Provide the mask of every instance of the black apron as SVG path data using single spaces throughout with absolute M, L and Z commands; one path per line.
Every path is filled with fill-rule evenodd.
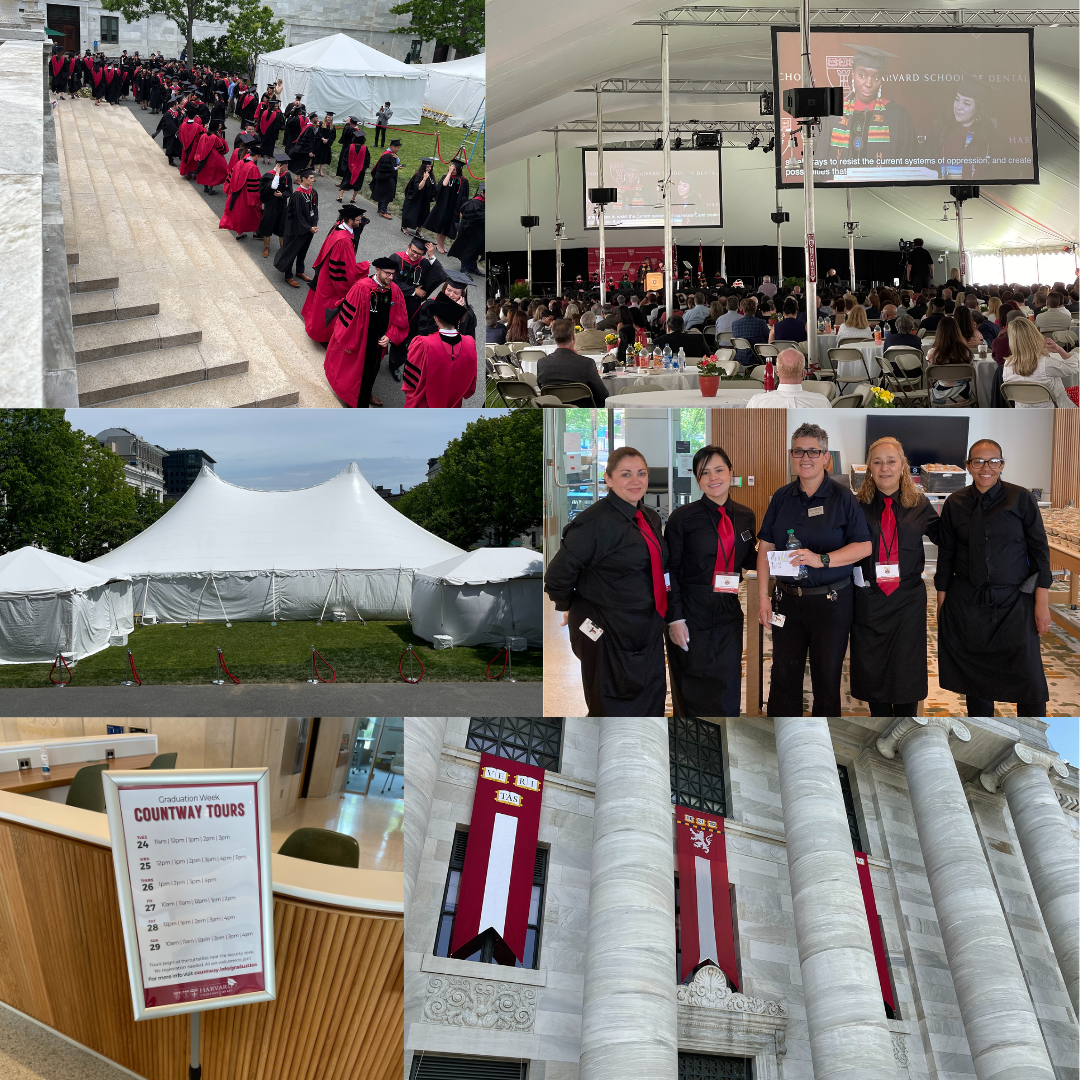
M 729 668 L 733 652 L 741 662 L 743 646 L 743 611 L 737 594 L 717 593 L 707 586 L 683 585 L 682 590 L 682 603 L 689 636 L 686 652 L 668 639 L 668 660 L 671 677 L 673 716 L 717 716 L 722 696 L 729 685 L 721 673 Z
M 864 588 L 854 587 L 854 613 L 850 641 L 850 680 L 851 696 L 860 700 L 896 703 L 924 700 L 928 695 L 926 589 L 920 575 L 904 581 L 891 595 L 887 595 L 874 583 Z

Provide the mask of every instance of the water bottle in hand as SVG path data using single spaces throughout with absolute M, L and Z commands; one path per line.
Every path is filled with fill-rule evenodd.
M 795 535 L 793 530 L 789 529 L 787 535 L 786 550 L 795 550 L 803 547 Z M 798 566 L 798 574 L 796 575 L 799 580 L 805 580 L 808 576 L 808 568 L 804 565 Z

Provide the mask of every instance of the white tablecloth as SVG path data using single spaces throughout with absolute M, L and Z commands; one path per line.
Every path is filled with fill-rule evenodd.
M 698 389 L 697 373 L 655 372 L 643 369 L 639 372 L 633 371 L 629 374 L 608 374 L 603 377 L 610 394 L 618 394 L 620 386 L 641 385 L 646 382 L 657 382 L 664 390 L 679 390 Z
M 697 390 L 654 391 L 631 394 L 609 396 L 605 404 L 606 408 L 632 407 L 699 408 L 743 408 L 750 397 L 762 391 L 751 389 L 740 389 L 724 390 L 720 389 L 715 397 L 705 397 Z M 827 407 L 827 401 L 823 407 Z
M 992 393 L 995 374 L 998 367 L 996 360 L 988 357 L 987 359 L 974 359 L 973 364 L 976 375 L 976 390 L 979 408 L 993 408 Z M 1080 380 L 1080 375 L 1075 371 L 1061 380 L 1066 387 L 1077 385 Z
M 533 374 L 537 374 L 538 360 L 532 357 L 527 357 L 520 359 L 521 370 Z M 603 354 L 578 354 L 585 356 L 593 360 L 597 368 L 598 372 L 601 370 Z M 554 351 L 554 347 L 548 348 L 545 347 L 545 352 L 549 354 Z
M 836 347 L 856 348 L 863 354 L 871 378 L 876 378 L 881 372 L 879 361 L 883 351 L 883 344 L 870 341 L 843 340 L 837 346 L 835 334 L 822 334 L 817 337 L 817 347 L 818 363 L 825 368 L 829 363 L 829 350 Z M 837 381 L 843 383 L 865 381 L 866 375 L 861 364 L 841 360 L 837 374 Z

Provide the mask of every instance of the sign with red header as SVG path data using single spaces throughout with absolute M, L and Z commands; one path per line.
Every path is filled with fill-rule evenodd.
M 680 895 L 680 942 L 681 946 L 680 981 L 706 960 L 715 962 L 737 989 L 738 984 L 726 857 L 724 817 L 676 806 L 676 821 Z
M 889 975 L 880 922 L 877 911 L 867 854 L 855 851 L 855 857 L 879 979 L 883 999 L 888 1006 L 895 1011 L 895 1005 Z
M 513 966 L 515 958 L 523 963 L 535 864 L 545 770 L 483 752 L 480 761 L 451 944 L 451 957 L 468 957 L 480 947 L 479 937 L 489 931 L 496 932 L 494 958 L 502 965 Z

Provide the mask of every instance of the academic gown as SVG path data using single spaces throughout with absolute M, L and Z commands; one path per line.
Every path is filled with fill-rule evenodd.
M 104 73 L 102 67 L 94 66 L 89 69 L 93 83 L 93 97 L 97 100 L 102 99 L 105 95 L 108 85 L 104 78 Z
M 475 266 L 478 258 L 484 252 L 485 242 L 485 218 L 486 202 L 484 194 L 480 193 L 462 205 L 458 235 L 448 252 L 451 257 L 458 258 L 462 266 Z
M 379 158 L 372 169 L 370 184 L 370 192 L 372 200 L 379 204 L 388 203 L 392 201 L 396 193 L 398 160 L 391 150 L 387 149 Z
M 402 212 L 402 227 L 411 231 L 422 227 L 430 212 L 431 203 L 435 195 L 435 180 L 429 172 L 423 187 L 420 187 L 420 177 L 414 174 L 410 179 L 405 190 Z
M 275 108 L 273 111 L 264 110 L 258 121 L 257 129 L 262 139 L 262 143 L 260 152 L 261 156 L 273 158 L 278 134 L 282 125 L 281 113 Z
M 416 336 L 427 336 L 438 332 L 438 327 L 429 311 L 434 298 L 430 296 L 420 304 L 413 326 Z M 462 306 L 457 328 L 459 332 L 463 335 L 475 338 L 477 322 L 475 312 L 467 304 Z M 409 299 L 406 295 L 407 304 Z
M 155 76 L 151 79 L 149 91 L 149 107 L 152 112 L 156 112 L 160 110 L 162 103 L 162 94 L 163 90 L 161 76 Z
M 460 408 L 464 400 L 475 391 L 477 380 L 476 347 L 474 338 L 460 334 L 446 335 L 437 330 L 434 334 L 414 338 L 410 344 L 403 374 L 403 383 L 406 395 L 405 408 Z
M 179 138 L 179 129 L 181 122 L 179 115 L 171 110 L 163 115 L 160 125 L 163 132 L 163 146 L 164 152 L 168 158 L 179 157 L 183 151 L 183 146 Z
M 336 130 L 333 126 L 327 127 L 321 125 L 314 129 L 314 165 L 328 165 L 332 159 L 332 148 L 336 138 Z
M 457 222 L 460 208 L 469 199 L 469 183 L 465 177 L 457 177 L 445 185 L 440 181 L 436 189 L 434 206 L 424 223 L 424 227 L 430 231 L 453 239 L 457 234 Z
M 663 716 L 665 703 L 664 620 L 655 608 L 649 548 L 634 519 L 636 508 L 611 493 L 578 515 L 565 528 L 561 547 L 549 563 L 544 586 L 557 610 L 569 612 L 568 628 L 571 646 L 581 665 L 582 684 L 590 716 Z M 647 523 L 660 544 L 663 565 L 666 570 L 667 546 L 663 538 L 659 516 L 649 508 L 642 508 Z M 595 641 L 581 630 L 587 619 L 604 632 Z
M 339 190 L 353 190 L 358 192 L 362 191 L 366 171 L 370 161 L 370 154 L 366 145 L 353 142 L 342 153 L 346 160 L 346 170 Z
M 219 229 L 234 231 L 239 235 L 254 231 L 258 228 L 262 213 L 259 188 L 261 178 L 258 166 L 249 156 L 244 156 L 234 167 L 229 177 L 229 192 L 226 202 L 226 208 L 219 222 Z
M 346 169 L 348 152 L 348 148 L 353 142 L 358 131 L 347 125 L 341 129 L 339 136 L 339 153 L 337 166 L 335 171 L 337 176 L 342 177 L 347 176 Z
M 310 165 L 310 160 L 314 147 L 314 127 L 308 123 L 300 132 L 291 148 L 287 150 L 290 156 L 290 169 L 295 172 Z
M 924 700 L 928 695 L 926 589 L 921 576 L 924 566 L 923 535 L 938 543 L 940 521 L 932 505 L 921 493 L 915 507 L 905 508 L 894 498 L 893 507 L 897 528 L 897 549 L 889 561 L 899 560 L 900 586 L 887 596 L 876 582 L 876 566 L 880 559 L 881 517 L 884 510 L 883 497 L 878 492 L 870 504 L 861 504 L 872 539 L 872 554 L 858 564 L 867 587 L 854 586 L 854 612 L 850 641 L 851 695 L 859 700 L 900 704 Z
M 63 92 L 66 88 L 65 62 L 62 55 L 57 55 L 50 58 L 51 88 L 54 92 Z
M 698 500 L 673 511 L 665 531 L 671 587 L 665 619 L 668 624 L 685 619 L 689 638 L 687 652 L 666 638 L 673 708 L 675 716 L 739 715 L 740 707 L 744 616 L 737 592 L 714 592 L 714 573 L 717 563 L 720 517 L 717 504 L 704 495 Z M 734 544 L 724 568 L 741 577 L 741 571 L 756 568 L 756 518 L 753 510 L 729 497 L 723 506 L 734 530 Z
M 122 77 L 119 70 L 111 67 L 106 69 L 104 76 L 105 88 L 105 99 L 112 104 L 118 104 L 120 97 L 122 82 Z
M 1046 701 L 1049 697 L 1034 616 L 1034 588 L 1049 588 L 1052 582 L 1048 544 L 1036 500 L 1027 489 L 1000 480 L 982 498 L 973 484 L 950 495 L 942 507 L 935 588 L 948 594 L 938 612 L 939 683 L 942 688 L 984 699 L 1016 703 Z
M 326 314 L 328 310 L 338 308 L 351 287 L 362 277 L 366 277 L 369 269 L 368 261 L 357 263 L 355 252 L 359 236 L 363 228 L 362 224 L 353 236 L 346 227 L 338 223 L 328 234 L 312 266 L 314 279 L 309 288 L 301 313 L 304 319 L 306 332 L 313 340 L 324 343 L 329 341 L 333 332 L 333 319 L 327 325 Z
M 293 191 L 292 177 L 288 173 L 280 177 L 276 190 L 271 186 L 276 172 L 272 170 L 263 174 L 260 181 L 260 194 L 263 210 L 257 233 L 259 237 L 265 239 L 273 235 L 284 237 L 287 205 Z M 279 197 L 275 192 L 281 192 Z
M 377 368 L 385 351 L 381 348 L 375 356 L 367 356 L 367 331 L 371 292 L 376 288 L 375 277 L 361 277 L 349 290 L 342 302 L 341 312 L 332 324 L 332 332 L 324 363 L 324 371 L 330 386 L 342 401 L 351 406 L 358 401 L 366 365 L 372 364 Z M 396 284 L 390 283 L 391 302 L 389 326 L 386 333 L 391 342 L 400 342 L 405 339 L 408 323 L 404 299 Z
M 178 136 L 182 149 L 180 164 L 180 175 L 185 176 L 193 172 L 196 159 L 194 153 L 200 138 L 204 133 L 203 124 L 197 119 L 186 119 L 180 126 Z
M 195 181 L 200 184 L 212 187 L 222 184 L 228 174 L 228 170 L 225 158 L 227 144 L 220 134 L 203 133 L 193 154 L 196 172 Z

